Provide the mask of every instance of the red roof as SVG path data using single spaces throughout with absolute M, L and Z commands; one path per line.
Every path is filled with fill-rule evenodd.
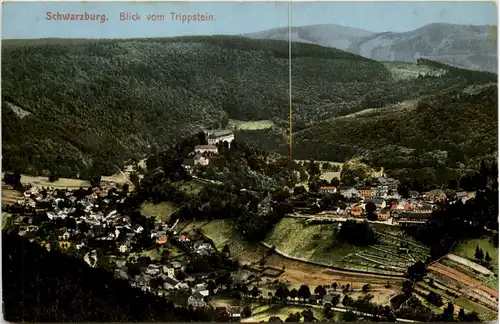
M 351 210 L 361 210 L 361 207 L 359 206 L 355 206 L 351 208 L 353 209 Z
M 333 186 L 323 186 L 319 188 L 321 189 L 319 190 L 334 190 L 337 188 Z

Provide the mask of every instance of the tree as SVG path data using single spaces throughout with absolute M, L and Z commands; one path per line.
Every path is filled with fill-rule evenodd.
M 251 293 L 252 297 L 256 298 L 263 293 L 261 292 L 255 285 L 251 291 Z
M 413 289 L 413 283 L 410 281 L 407 280 L 403 282 L 403 285 L 402 290 L 405 295 L 408 296 L 412 293 Z
M 314 322 L 316 319 L 313 312 L 310 308 L 306 308 L 308 309 L 303 310 L 301 314 L 303 316 L 304 320 L 304 322 Z
M 336 291 L 336 290 L 338 286 L 337 282 L 333 282 L 335 283 L 332 283 L 331 287 Z
M 318 176 L 321 174 L 321 170 L 318 163 L 314 162 L 314 160 L 310 160 L 310 161 L 308 165 L 307 170 L 311 178 L 312 177 Z
M 410 190 L 407 185 L 401 184 L 399 185 L 398 186 L 398 194 L 402 196 L 404 198 L 409 198 L 409 192 Z
M 293 314 L 295 313 L 290 313 L 288 317 L 286 318 L 285 322 L 300 322 L 301 318 L 301 314 L 297 312 L 297 313 Z
M 217 290 L 217 285 L 215 281 L 213 280 L 209 280 L 207 283 L 207 290 L 209 290 L 211 294 L 213 294 L 215 290 L 216 288 Z
M 330 186 L 339 187 L 340 185 L 340 181 L 337 177 L 333 177 L 335 178 L 332 178 L 330 184 L 332 185 Z
M 327 292 L 324 286 L 320 285 L 316 287 L 314 291 L 315 294 L 322 298 L 326 295 Z
M 407 276 L 412 280 L 415 282 L 422 280 L 425 276 L 427 272 L 427 271 L 426 267 L 424 263 L 420 261 L 419 261 L 409 267 L 407 272 Z
M 252 312 L 251 307 L 249 305 L 245 305 L 243 308 L 242 313 L 241 312 L 242 317 L 247 318 L 251 316 Z
M 426 299 L 434 305 L 440 307 L 444 304 L 442 300 L 442 297 L 434 292 L 431 291 L 426 297 Z
M 49 174 L 48 181 L 50 182 L 54 182 L 58 180 L 59 178 L 59 173 L 56 171 L 51 171 L 50 176 Z
M 366 203 L 365 208 L 367 212 L 368 216 L 368 219 L 370 220 L 374 219 L 375 221 L 377 217 L 376 218 L 375 212 L 377 208 L 375 204 L 374 203 L 370 201 L 371 202 Z
M 303 299 L 305 303 L 306 298 L 307 300 L 311 295 L 311 293 L 309 287 L 306 285 L 301 285 L 298 291 L 298 297 Z
M 348 311 L 343 314 L 343 320 L 346 322 L 356 322 L 358 320 L 358 316 L 354 313 L 352 311 Z
M 225 244 L 222 250 L 222 254 L 223 253 L 230 255 L 230 248 L 228 244 Z
M 451 322 L 454 320 L 454 307 L 453 303 L 449 302 L 446 308 L 445 307 L 441 316 L 442 317 L 441 319 L 442 321 Z
M 481 320 L 478 315 L 475 311 L 470 313 L 466 314 L 463 308 L 461 308 L 458 314 L 458 320 L 461 322 L 481 322 Z
M 486 252 L 485 259 L 486 262 L 489 263 L 490 263 L 492 259 L 489 254 L 490 253 Z
M 326 303 L 324 306 L 323 312 L 325 317 L 328 319 L 334 318 L 333 317 L 333 315 L 332 308 L 330 303 Z
M 364 293 L 368 293 L 370 288 L 370 285 L 368 284 L 366 284 L 362 286 L 362 290 Z
M 484 254 L 481 248 L 478 247 L 480 246 L 476 246 L 475 254 L 475 258 L 478 260 L 483 260 L 484 256 Z
M 279 316 L 271 316 L 268 321 L 269 322 L 281 322 L 281 323 L 283 322 Z
M 295 288 L 293 288 L 290 292 L 290 297 L 293 299 L 297 298 L 298 294 L 298 290 Z
M 93 176 L 90 178 L 90 183 L 91 187 L 99 187 L 101 182 L 101 176 L 102 175 L 98 174 Z
M 136 189 L 140 187 L 140 180 L 139 175 L 135 172 L 131 172 L 129 177 L 130 179 L 130 180 Z

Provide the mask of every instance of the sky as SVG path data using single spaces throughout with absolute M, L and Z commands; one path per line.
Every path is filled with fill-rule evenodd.
M 201 2 L 3 2 L 2 15 L 2 39 L 63 38 L 129 38 L 224 34 L 231 35 L 248 33 L 288 26 L 288 2 L 208 2 Z M 404 32 L 435 22 L 480 25 L 497 25 L 497 9 L 493 2 L 372 2 L 292 2 L 292 26 L 301 26 L 319 24 L 336 24 L 364 29 L 374 32 L 383 32 L 387 31 Z M 61 14 L 83 14 L 72 21 L 55 20 L 57 12 Z M 140 20 L 120 20 L 121 13 L 140 14 Z M 95 20 L 81 21 L 85 13 L 89 15 L 105 15 L 106 20 L 102 22 L 98 16 Z M 148 15 L 163 15 L 163 20 L 148 20 Z M 202 18 L 206 21 L 192 20 Z

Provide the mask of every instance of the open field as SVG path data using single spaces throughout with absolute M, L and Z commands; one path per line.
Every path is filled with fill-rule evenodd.
M 322 224 L 308 225 L 304 219 L 284 218 L 274 228 L 266 239 L 266 243 L 273 246 L 278 250 L 290 256 L 325 265 L 349 269 L 391 274 L 399 273 L 403 274 L 408 266 L 417 260 L 423 260 L 428 253 L 424 247 L 410 245 L 410 253 L 399 253 L 399 242 L 413 242 L 405 236 L 388 233 L 379 237 L 379 243 L 370 246 L 360 247 L 335 241 L 335 230 L 336 224 Z M 377 225 L 377 231 L 383 234 L 385 230 L 396 231 L 389 226 Z
M 495 270 L 493 270 L 498 276 L 498 260 L 499 250 L 495 247 L 489 242 L 489 238 L 485 237 L 486 238 L 474 239 L 470 239 L 466 241 L 462 242 L 454 249 L 453 253 L 457 255 L 474 261 L 475 255 L 474 257 L 476 246 L 479 246 L 483 251 L 485 255 L 487 251 L 492 259 L 491 264 Z
M 156 204 L 149 202 L 144 202 L 141 206 L 141 214 L 147 217 L 155 217 L 156 220 L 161 220 L 165 221 L 179 208 L 171 202 L 163 202 Z
M 499 267 L 499 262 L 498 257 L 499 253 L 498 248 L 494 247 L 489 241 L 489 237 L 483 237 L 485 238 L 472 239 L 462 242 L 454 249 L 453 253 L 458 256 L 465 258 L 473 262 L 475 261 L 475 249 L 477 245 L 483 250 L 484 254 L 488 253 L 492 259 L 490 263 L 493 268 L 492 270 L 494 277 L 489 278 L 485 281 L 486 285 L 498 291 L 499 287 L 498 279 Z
M 24 200 L 24 197 L 21 192 L 20 192 L 16 190 L 10 189 L 10 187 L 5 185 L 2 185 L 2 206 L 8 204 L 12 204 L 16 203 L 20 200 Z
M 384 66 L 385 65 L 396 80 L 402 80 L 413 79 L 418 78 L 419 74 L 426 75 L 439 75 L 443 73 L 436 70 L 425 66 L 414 64 L 416 63 L 399 62 L 395 62 L 384 62 Z
M 90 182 L 85 180 L 79 179 L 64 178 L 60 178 L 56 181 L 50 182 L 47 177 L 39 176 L 31 176 L 22 174 L 21 177 L 21 183 L 26 185 L 27 184 L 31 184 L 35 186 L 42 187 L 62 188 L 73 189 L 78 189 L 81 187 L 85 188 L 90 186 Z M 102 182 L 114 183 L 119 184 L 129 183 L 129 181 L 124 174 L 121 172 L 111 176 L 102 176 Z M 2 172 L 2 179 L 4 175 Z
M 270 120 L 247 121 L 236 120 L 234 119 L 230 119 L 229 122 L 228 127 L 233 130 L 259 130 L 268 129 L 274 126 L 274 122 Z

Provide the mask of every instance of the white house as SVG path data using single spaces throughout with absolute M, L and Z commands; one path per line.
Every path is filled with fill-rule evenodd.
M 357 189 L 353 188 L 348 188 L 350 189 L 343 190 L 341 191 L 341 195 L 346 198 L 355 198 L 360 196 L 359 191 Z
M 194 158 L 194 164 L 197 165 L 208 165 L 209 163 L 209 159 L 206 158 L 199 154 L 196 154 Z
M 130 251 L 130 247 L 129 244 L 128 244 L 124 243 L 126 244 L 121 244 L 119 248 L 119 250 L 121 253 L 125 253 Z
M 234 135 L 233 131 L 229 130 L 220 130 L 216 131 L 205 131 L 205 132 L 208 137 L 208 144 L 210 145 L 214 145 L 220 142 L 227 142 L 230 148 L 230 145 L 233 140 L 234 142 Z
M 214 145 L 208 144 L 210 145 L 199 145 L 195 146 L 195 152 L 198 153 L 202 154 L 207 152 L 212 153 L 218 153 L 218 148 Z

